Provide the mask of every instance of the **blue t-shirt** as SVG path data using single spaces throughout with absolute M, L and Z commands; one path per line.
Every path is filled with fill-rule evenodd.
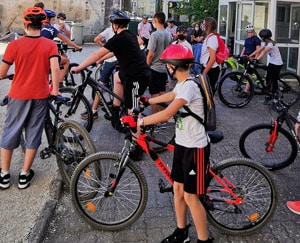
M 261 41 L 257 36 L 253 36 L 253 37 L 246 38 L 245 41 L 244 45 L 245 49 L 244 55 L 249 55 L 255 51 L 257 46 L 261 46 Z
M 55 27 L 50 25 L 47 25 L 43 27 L 41 31 L 41 36 L 42 36 L 49 39 L 53 40 L 59 33 L 59 32 Z

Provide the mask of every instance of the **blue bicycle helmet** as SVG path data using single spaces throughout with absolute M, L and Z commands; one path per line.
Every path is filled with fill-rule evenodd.
M 44 10 L 47 16 L 47 18 L 51 18 L 56 17 L 56 13 L 54 11 L 47 9 L 45 10 Z
M 117 10 L 115 11 L 111 14 L 109 18 L 111 23 L 113 23 L 117 24 L 121 26 L 127 26 L 130 21 L 130 19 L 129 15 L 125 12 L 121 10 Z

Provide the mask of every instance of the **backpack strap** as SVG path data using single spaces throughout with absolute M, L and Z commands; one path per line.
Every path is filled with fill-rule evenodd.
M 190 115 L 191 116 L 198 120 L 201 124 L 205 126 L 206 122 L 206 115 L 208 107 L 206 92 L 205 91 L 201 84 L 197 81 L 196 82 L 195 78 L 190 78 L 192 79 L 188 79 L 185 81 L 193 81 L 196 83 L 200 90 L 201 94 L 203 98 L 204 112 L 204 119 L 203 119 L 195 113 L 191 111 L 189 107 L 185 105 L 182 107 L 188 112 L 186 113 L 181 113 L 181 117 L 186 117 Z M 203 79 L 203 75 L 199 75 L 201 79 Z M 205 83 L 204 79 L 199 82 Z

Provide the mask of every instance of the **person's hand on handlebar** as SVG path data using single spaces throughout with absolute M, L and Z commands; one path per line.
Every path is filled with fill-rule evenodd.
M 80 73 L 81 70 L 78 66 L 76 67 L 73 66 L 70 70 L 71 73 Z
M 144 106 L 144 107 L 148 107 L 150 105 L 149 102 L 149 98 L 146 96 L 142 95 L 138 98 L 138 102 Z

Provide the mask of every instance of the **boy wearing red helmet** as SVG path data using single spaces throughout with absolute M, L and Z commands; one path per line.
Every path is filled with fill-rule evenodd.
M 168 237 L 163 240 L 162 243 L 173 242 L 180 243 L 189 242 L 188 230 L 191 225 L 187 225 L 187 207 L 190 210 L 194 223 L 197 232 L 198 242 L 212 242 L 212 239 L 208 237 L 208 228 L 206 218 L 206 211 L 199 199 L 199 195 L 205 194 L 205 174 L 209 158 L 210 151 L 209 140 L 206 133 L 205 128 L 198 120 L 191 116 L 182 116 L 177 119 L 176 123 L 174 156 L 171 175 L 174 182 L 173 186 L 175 210 L 177 222 L 177 229 Z M 154 124 L 166 121 L 176 114 L 179 111 L 186 113 L 183 106 L 187 106 L 195 113 L 202 118 L 204 118 L 204 108 L 203 99 L 198 85 L 193 81 L 189 74 L 189 69 L 190 65 L 193 61 L 194 57 L 190 49 L 180 44 L 172 44 L 165 49 L 161 56 L 161 60 L 165 63 L 169 74 L 178 81 L 174 89 L 167 93 L 157 97 L 148 99 L 142 96 L 139 101 L 146 105 L 167 102 L 171 102 L 167 108 L 154 114 L 143 118 L 139 118 L 137 124 L 139 126 Z M 121 119 L 123 124 L 127 123 L 132 124 L 134 118 L 130 116 L 126 116 Z
M 26 138 L 26 150 L 23 168 L 19 176 L 19 180 L 18 189 L 26 189 L 30 184 L 34 176 L 34 172 L 30 169 L 34 159 L 38 148 L 41 143 L 41 139 L 44 126 L 44 120 L 47 110 L 49 91 L 49 70 L 51 70 L 53 88 L 51 94 L 58 95 L 59 71 L 58 52 L 56 44 L 52 41 L 40 36 L 40 31 L 46 19 L 46 14 L 40 7 L 27 8 L 23 14 L 23 21 L 25 30 L 27 34 L 25 37 L 15 40 L 9 43 L 4 54 L 0 68 L 0 78 L 6 77 L 11 64 L 15 64 L 15 73 L 8 96 L 7 113 L 1 141 L 1 160 L 2 162 L 0 180 L 0 189 L 6 189 L 10 187 L 10 175 L 9 171 L 13 150 L 19 146 L 22 131 L 25 130 Z

